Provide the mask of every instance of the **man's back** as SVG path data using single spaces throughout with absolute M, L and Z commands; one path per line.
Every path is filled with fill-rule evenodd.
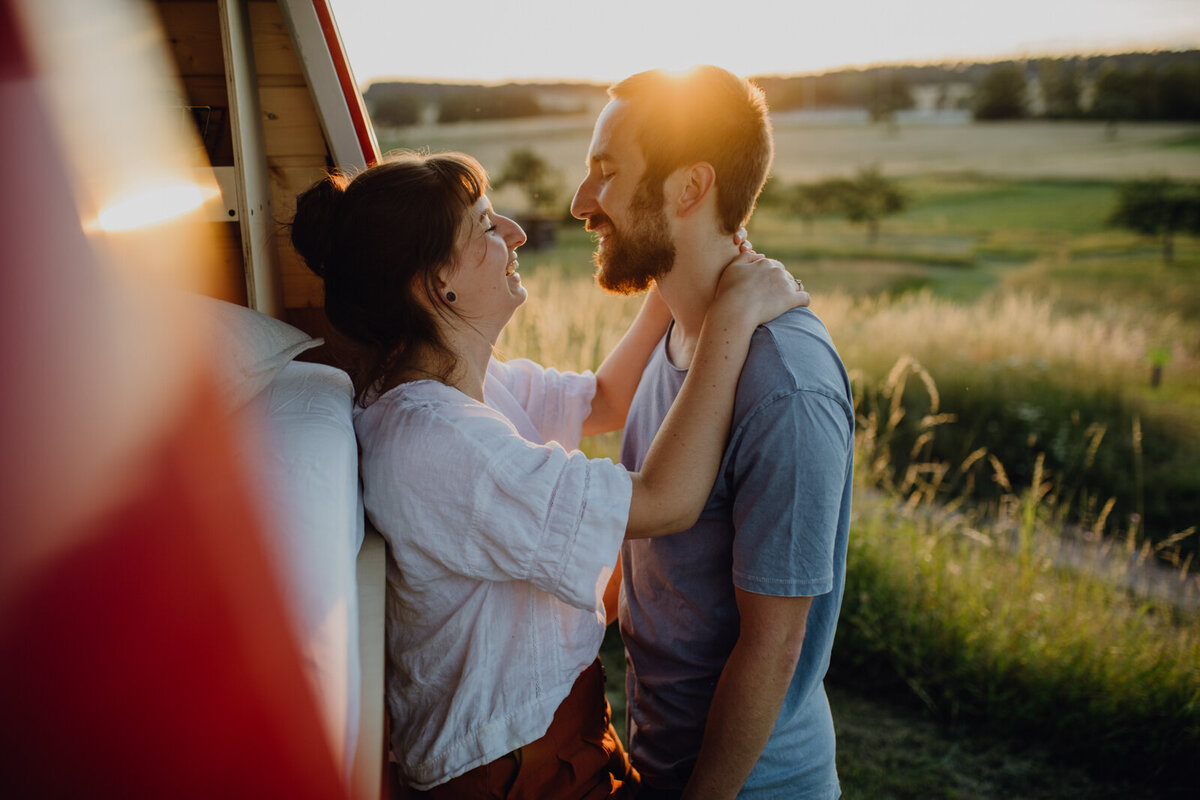
M 717 482 L 699 522 L 689 531 L 660 539 L 629 542 L 624 547 L 621 629 L 631 662 L 628 674 L 630 747 L 635 763 L 650 786 L 682 789 L 695 764 L 716 683 L 740 632 L 735 588 L 758 594 L 814 598 L 799 662 L 770 741 L 744 788 L 745 797 L 788 789 L 784 796 L 826 798 L 838 796 L 832 723 L 822 687 L 843 590 L 853 451 L 853 409 L 848 378 L 824 327 L 808 310 L 795 310 L 757 330 L 739 386 L 731 437 Z M 622 464 L 636 471 L 687 373 L 668 362 L 664 340 L 652 355 L 632 404 L 622 447 Z

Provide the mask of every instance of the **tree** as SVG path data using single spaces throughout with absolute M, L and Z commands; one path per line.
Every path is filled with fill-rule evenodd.
M 498 176 L 491 183 L 498 189 L 510 184 L 518 187 L 525 194 L 528 205 L 528 213 L 517 220 L 523 227 L 527 236 L 526 248 L 532 250 L 553 245 L 556 238 L 557 222 L 552 212 L 562 193 L 561 175 L 559 171 L 551 167 L 540 155 L 528 148 L 518 148 L 511 151 Z
M 1066 118 L 1077 117 L 1080 112 L 1081 78 L 1077 62 L 1073 59 L 1043 59 L 1038 66 L 1038 74 L 1042 85 L 1045 102 L 1045 115 L 1052 118 Z
M 1182 120 L 1200 120 L 1200 69 L 1193 65 L 1173 64 L 1167 67 L 1160 76 L 1159 89 L 1159 99 L 1163 118 Z
M 530 210 L 536 212 L 549 210 L 557 203 L 561 195 L 561 177 L 559 171 L 554 169 L 540 155 L 528 148 L 518 148 L 511 151 L 497 178 L 491 184 L 498 189 L 511 184 L 520 188 L 528 200 Z
M 1173 236 L 1180 232 L 1200 235 L 1200 184 L 1180 184 L 1165 178 L 1154 180 L 1128 182 L 1121 187 L 1117 206 L 1106 221 L 1108 225 L 1132 230 L 1147 235 L 1161 235 L 1163 262 L 1170 265 L 1174 260 Z
M 826 190 L 832 192 L 844 215 L 852 222 L 862 222 L 866 225 L 869 243 L 874 244 L 877 240 L 882 217 L 904 210 L 907 204 L 907 199 L 894 180 L 884 177 L 877 164 L 861 169 L 850 181 L 836 181 L 827 185 Z
M 844 213 L 845 203 L 843 199 L 852 191 L 851 181 L 841 178 L 821 181 L 793 186 L 787 194 L 787 209 L 804 220 L 806 228 L 811 232 L 813 219 L 817 216 L 825 214 Z
M 887 123 L 890 127 L 895 125 L 895 111 L 912 107 L 914 103 L 909 82 L 903 73 L 892 71 L 887 71 L 875 76 L 869 103 L 869 111 L 873 121 Z
M 497 119 L 507 119 L 542 116 L 545 112 L 533 91 L 519 86 L 500 86 L 496 87 L 462 87 L 448 92 L 442 97 L 439 107 L 438 122 L 443 123 Z
M 405 93 L 392 93 L 374 98 L 368 103 L 370 116 L 373 122 L 380 125 L 397 127 L 415 124 L 419 122 L 424 103 L 417 95 Z
M 1016 63 L 1001 63 L 992 68 L 982 82 L 978 90 L 975 107 L 975 118 L 983 120 L 1010 119 L 1024 117 L 1026 109 L 1026 78 L 1023 70 Z
M 1095 94 L 1092 106 L 1093 116 L 1113 122 L 1120 119 L 1132 119 L 1137 111 L 1137 104 L 1134 97 L 1134 80 L 1132 74 L 1116 63 L 1105 63 L 1095 80 Z

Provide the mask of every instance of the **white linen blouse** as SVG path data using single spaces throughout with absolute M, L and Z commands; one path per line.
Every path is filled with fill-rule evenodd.
M 595 375 L 559 372 L 522 359 L 505 362 L 491 360 L 485 383 L 485 405 L 438 381 L 416 381 L 396 387 L 356 413 L 366 514 L 391 547 L 387 573 L 387 689 L 392 751 L 412 786 L 426 790 L 542 737 L 579 674 L 595 659 L 604 631 L 603 591 L 614 567 L 628 517 L 633 482 L 624 468 L 606 459 L 589 459 L 577 448 L 596 388 Z

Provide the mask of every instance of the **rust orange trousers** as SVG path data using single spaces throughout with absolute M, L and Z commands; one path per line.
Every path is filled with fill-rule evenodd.
M 407 787 L 398 776 L 393 794 L 399 798 L 446 800 L 489 798 L 508 800 L 599 800 L 604 797 L 631 800 L 637 793 L 639 779 L 626 754 L 611 723 L 611 710 L 604 693 L 605 677 L 598 659 L 580 675 L 566 699 L 561 703 L 546 734 L 541 738 L 504 756 L 424 792 Z

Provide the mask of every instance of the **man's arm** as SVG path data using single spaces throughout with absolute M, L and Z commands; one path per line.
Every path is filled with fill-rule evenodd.
M 812 597 L 784 597 L 764 595 L 734 589 L 741 620 L 739 637 L 723 670 L 712 702 L 697 763 L 683 796 L 687 800 L 712 800 L 735 797 L 761 755 L 774 727 L 801 653 Z

